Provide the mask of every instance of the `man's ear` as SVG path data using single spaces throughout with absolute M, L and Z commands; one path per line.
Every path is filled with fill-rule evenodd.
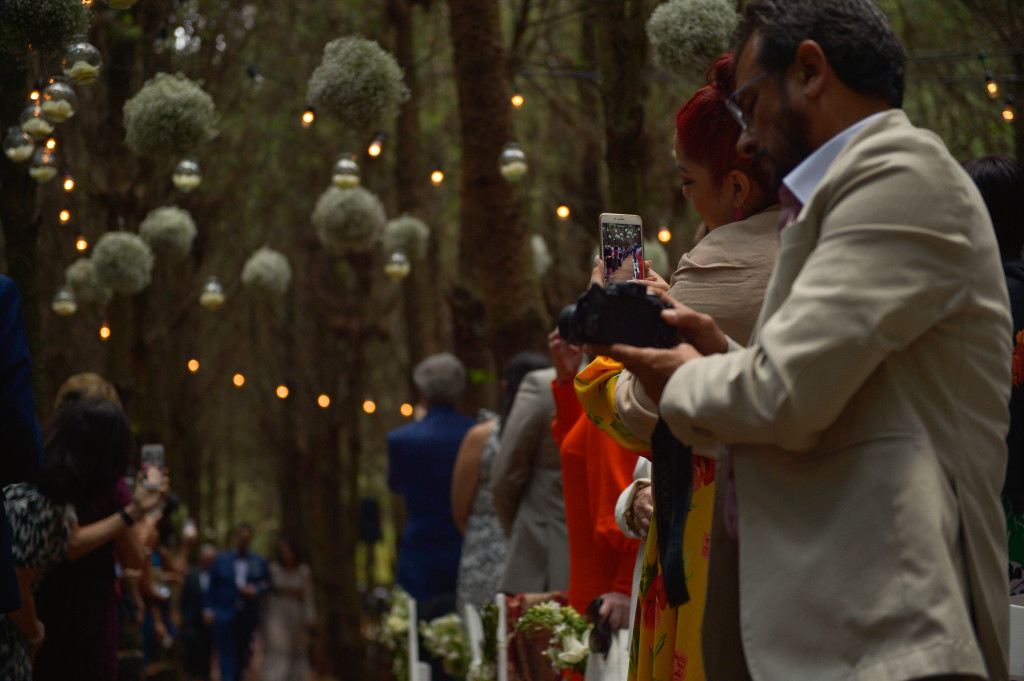
M 794 62 L 794 66 L 799 79 L 800 86 L 806 99 L 811 100 L 819 96 L 823 90 L 828 69 L 828 62 L 820 45 L 812 40 L 805 40 L 798 46 Z

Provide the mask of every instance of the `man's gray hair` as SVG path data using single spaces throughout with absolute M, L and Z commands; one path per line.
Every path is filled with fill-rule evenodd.
M 462 395 L 466 382 L 466 370 L 460 360 L 450 353 L 440 353 L 428 357 L 420 362 L 413 371 L 413 379 L 414 383 L 428 403 L 454 405 Z

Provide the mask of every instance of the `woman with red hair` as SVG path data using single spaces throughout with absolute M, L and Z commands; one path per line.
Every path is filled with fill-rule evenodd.
M 736 149 L 741 130 L 725 105 L 734 85 L 735 59 L 731 54 L 719 57 L 707 73 L 707 85 L 694 94 L 676 114 L 675 153 L 684 193 L 709 231 L 682 259 L 667 283 L 654 275 L 648 283 L 698 311 L 712 316 L 731 338 L 744 343 L 751 335 L 776 256 L 779 208 L 767 175 L 755 160 L 740 157 Z M 700 635 L 708 573 L 708 559 L 713 517 L 723 506 L 721 489 L 716 497 L 716 451 L 694 451 L 691 494 L 682 541 L 668 544 L 683 555 L 673 557 L 666 575 L 659 549 L 657 520 L 670 505 L 686 504 L 687 491 L 667 485 L 658 488 L 654 504 L 659 511 L 651 513 L 650 488 L 633 487 L 633 499 L 625 499 L 625 523 L 637 536 L 647 535 L 637 593 L 637 607 L 629 664 L 629 681 L 704 680 Z M 586 414 L 620 444 L 637 453 L 649 448 L 658 420 L 657 407 L 634 377 L 608 358 L 600 357 L 576 377 L 577 392 Z M 655 476 L 659 476 L 659 457 L 673 456 L 654 447 Z M 688 593 L 689 600 L 681 604 L 670 600 L 682 601 L 680 593 Z M 717 541 L 722 518 L 715 525 Z

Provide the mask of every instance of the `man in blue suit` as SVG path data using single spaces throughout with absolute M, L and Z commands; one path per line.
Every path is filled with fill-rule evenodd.
M 236 548 L 221 553 L 211 567 L 209 586 L 205 594 L 204 615 L 207 621 L 211 620 L 214 644 L 218 651 L 221 676 L 222 681 L 237 681 L 243 677 L 249 663 L 251 642 L 259 623 L 259 603 L 261 596 L 269 590 L 272 585 L 267 563 L 263 557 L 249 551 L 252 535 L 252 528 L 244 522 L 236 529 Z
M 457 451 L 465 434 L 475 423 L 474 419 L 456 412 L 454 405 L 464 391 L 466 374 L 463 364 L 449 352 L 426 357 L 414 370 L 413 379 L 427 413 L 422 420 L 397 428 L 388 434 L 388 485 L 397 494 L 403 497 L 407 508 L 407 518 L 400 545 L 396 581 L 420 604 L 419 617 L 426 620 L 454 609 L 454 595 L 462 538 L 453 521 L 451 509 L 451 478 Z
M 2 488 L 10 484 L 27 480 L 35 475 L 41 464 L 42 451 L 40 430 L 35 414 L 32 388 L 31 365 L 18 288 L 11 278 L 0 275 L 0 438 L 3 442 L 5 451 L 0 460 L 0 613 L 18 610 L 21 606 L 11 547 L 10 529 L 4 512 Z

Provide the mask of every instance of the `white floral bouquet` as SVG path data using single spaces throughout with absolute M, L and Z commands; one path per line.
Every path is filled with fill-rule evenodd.
M 378 640 L 391 650 L 393 655 L 393 672 L 396 678 L 403 681 L 409 678 L 408 671 L 409 601 L 409 596 L 400 586 L 395 585 L 391 592 L 389 609 L 384 617 L 378 632 Z
M 571 606 L 561 606 L 553 601 L 547 601 L 530 608 L 516 623 L 516 632 L 547 630 L 551 633 L 548 647 L 543 654 L 551 660 L 553 669 L 559 672 L 566 671 L 581 673 L 585 671 L 587 659 L 589 655 L 589 637 L 591 627 L 581 615 Z
M 461 620 L 457 614 L 451 613 L 427 622 L 420 622 L 420 630 L 426 649 L 433 655 L 441 660 L 444 670 L 451 676 L 458 679 L 466 678 L 470 660 L 467 641 Z

